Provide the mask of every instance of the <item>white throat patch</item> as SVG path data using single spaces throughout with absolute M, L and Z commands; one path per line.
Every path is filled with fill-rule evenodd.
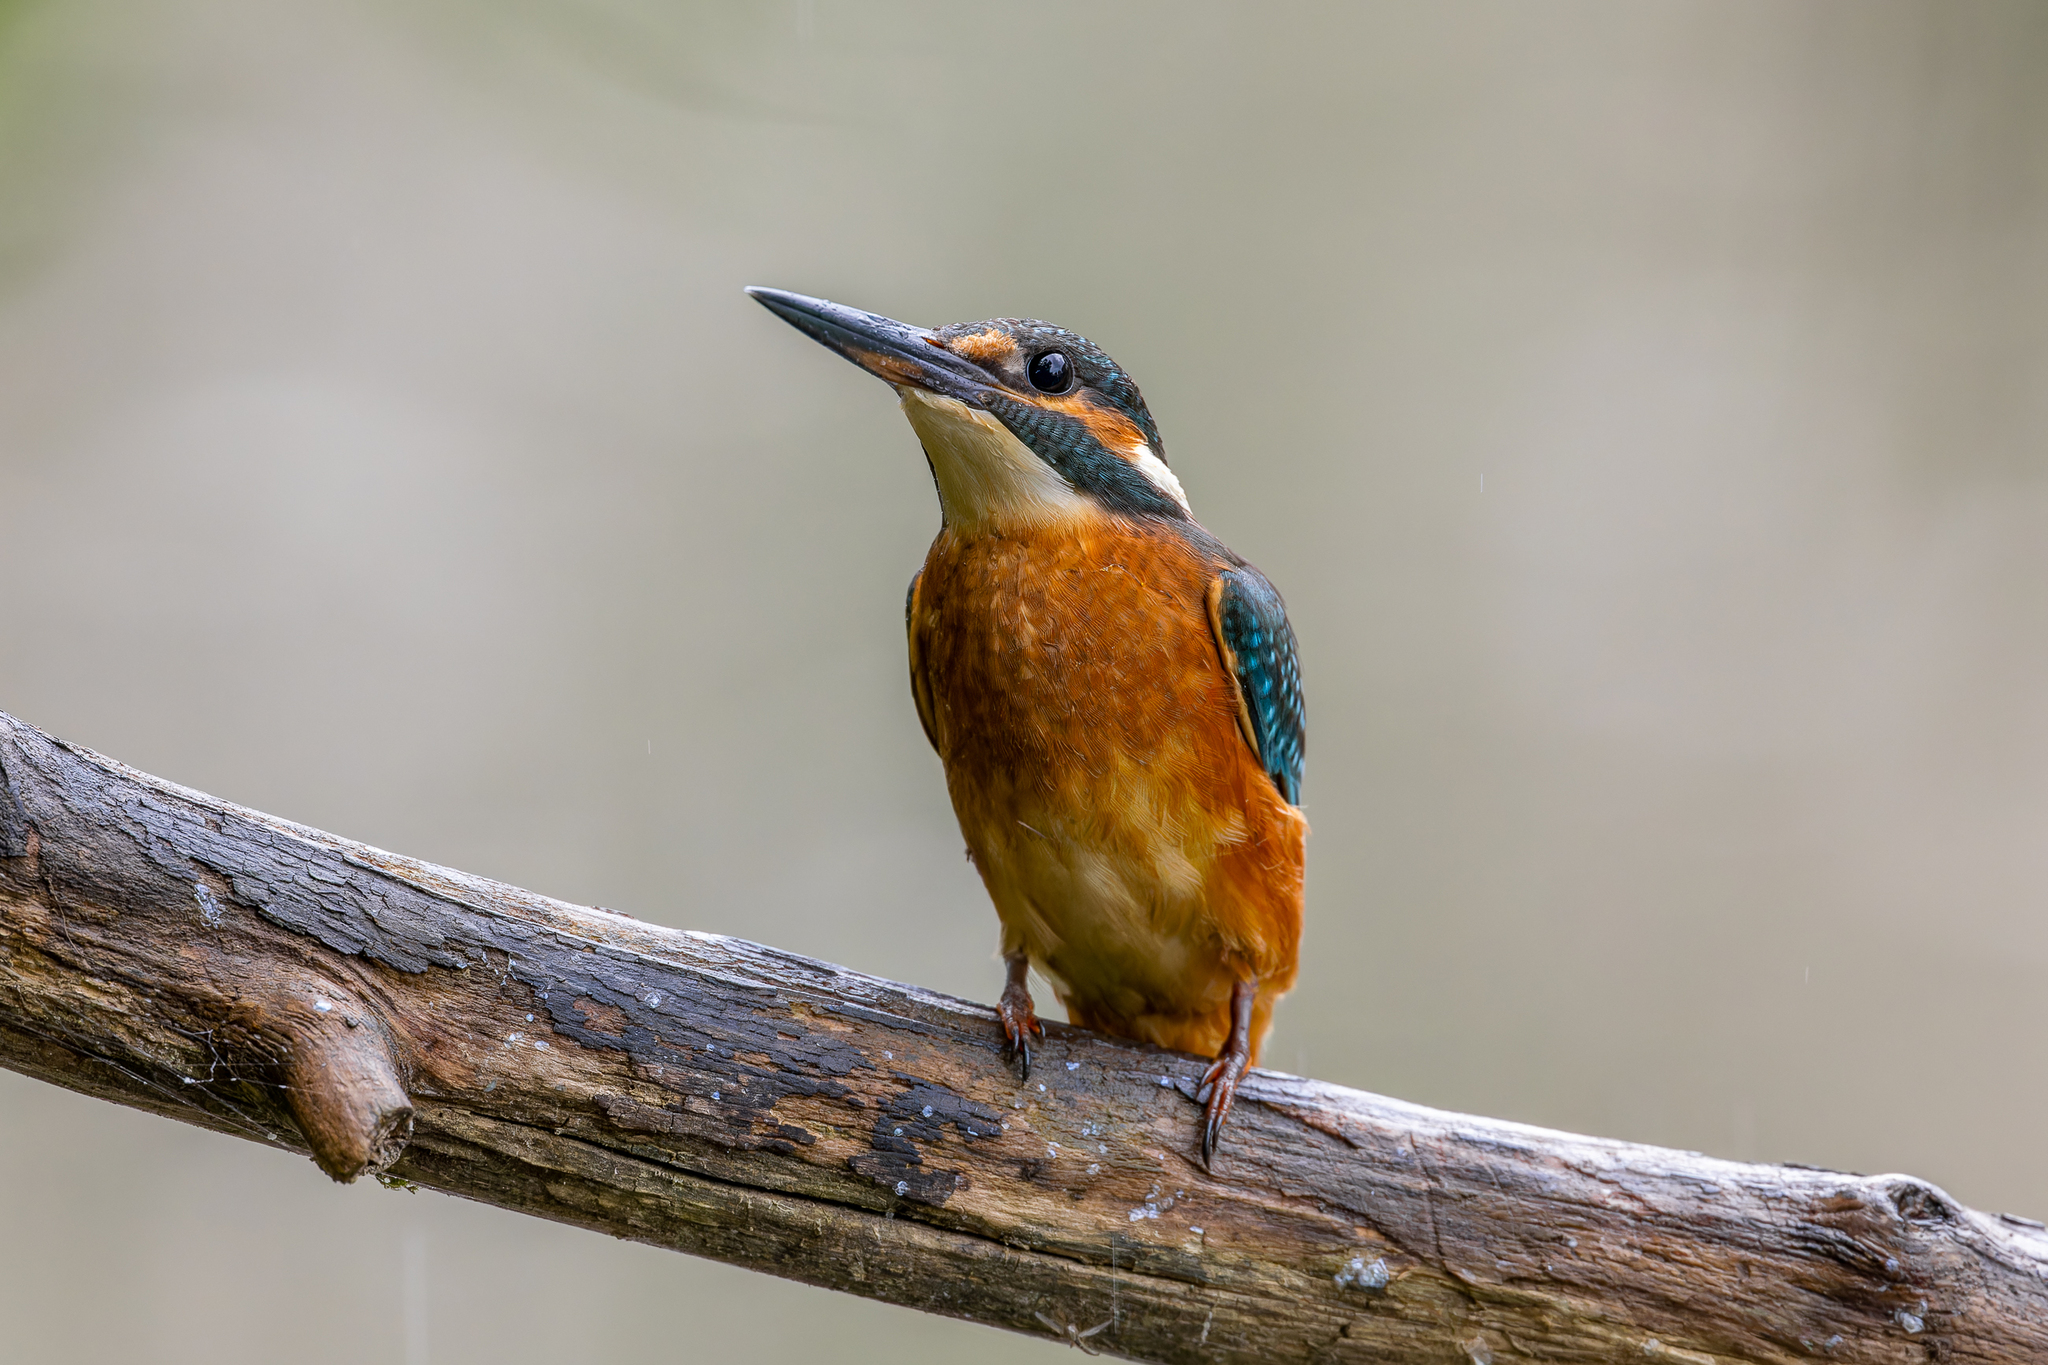
M 901 406 L 930 459 L 946 525 L 964 531 L 995 525 L 1027 525 L 1066 520 L 1085 513 L 1092 503 L 1020 441 L 992 414 L 909 385 L 898 386 Z

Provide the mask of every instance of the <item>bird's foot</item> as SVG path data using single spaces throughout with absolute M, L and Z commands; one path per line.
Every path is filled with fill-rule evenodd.
M 1035 1014 L 1033 1001 L 1023 980 L 1012 977 L 999 998 L 997 1012 L 1004 1036 L 1004 1058 L 1019 1061 L 1021 1078 L 1028 1081 L 1031 1061 L 1030 1038 L 1044 1036 L 1044 1027 Z
M 1219 1144 L 1221 1131 L 1233 1105 L 1237 1086 L 1249 1064 L 1249 1050 L 1229 1046 L 1210 1066 L 1196 1092 L 1197 1099 L 1205 1100 L 1205 1118 L 1201 1146 L 1201 1154 L 1205 1167 L 1210 1164 Z
M 1201 1143 L 1201 1155 L 1205 1167 L 1210 1165 L 1219 1143 L 1221 1130 L 1232 1108 L 1237 1087 L 1252 1058 L 1251 1026 L 1257 990 L 1257 978 L 1249 977 L 1238 981 L 1233 988 L 1231 1007 L 1232 1026 L 1222 1050 L 1205 1074 L 1195 1097 L 1205 1101 L 1205 1118 Z

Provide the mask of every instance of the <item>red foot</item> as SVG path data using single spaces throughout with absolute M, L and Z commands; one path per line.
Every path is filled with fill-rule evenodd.
M 1030 1068 L 1030 1036 L 1044 1037 L 1044 1029 L 1034 1012 L 1033 1002 L 1023 978 L 1023 973 L 1014 970 L 997 1004 L 997 1011 L 1004 1035 L 1004 1055 L 1006 1059 L 1018 1059 L 1021 1064 L 1021 1078 L 1028 1081 Z
M 1254 978 L 1236 982 L 1232 1002 L 1233 1027 L 1223 1049 L 1204 1076 L 1196 1098 L 1203 1098 L 1202 1090 L 1207 1089 L 1204 1127 L 1201 1142 L 1201 1155 L 1205 1166 L 1210 1165 L 1219 1143 L 1221 1131 L 1232 1107 L 1237 1086 L 1251 1060 L 1250 1024 L 1258 981 Z
M 1201 1155 L 1205 1166 L 1210 1164 L 1219 1144 L 1221 1131 L 1233 1105 L 1237 1085 L 1249 1063 L 1248 1050 L 1237 1050 L 1227 1047 L 1203 1076 L 1202 1088 L 1207 1089 L 1205 1121 L 1201 1145 Z M 1196 1091 L 1198 1099 L 1202 1097 L 1202 1089 Z

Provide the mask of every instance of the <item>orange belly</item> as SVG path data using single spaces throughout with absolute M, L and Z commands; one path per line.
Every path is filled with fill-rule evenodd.
M 1253 1055 L 1266 1032 L 1272 1003 L 1294 983 L 1301 930 L 1305 819 L 1281 797 L 1239 729 L 1236 696 L 1211 636 L 1204 594 L 1222 567 L 1174 536 L 1104 519 L 1013 536 L 940 534 L 928 556 L 915 598 L 911 627 L 914 676 L 964 837 L 999 914 L 1005 955 L 1023 952 L 1053 982 L 1074 1023 L 1212 1056 L 1228 1037 L 1230 994 L 1236 979 L 1257 976 Z

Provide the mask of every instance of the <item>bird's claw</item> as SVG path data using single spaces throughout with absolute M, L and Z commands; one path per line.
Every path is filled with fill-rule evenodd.
M 1227 1046 L 1225 1051 L 1211 1064 L 1196 1092 L 1197 1099 L 1205 1099 L 1205 1116 L 1201 1144 L 1201 1156 L 1205 1167 L 1209 1166 L 1220 1142 L 1220 1134 L 1232 1107 L 1237 1086 L 1249 1063 L 1248 1053 Z
M 1029 1040 L 1032 1036 L 1043 1038 L 1045 1030 L 1035 1013 L 1032 1001 L 1027 989 L 1014 985 L 1005 989 L 997 1005 L 997 1012 L 1004 1036 L 1003 1054 L 1006 1060 L 1016 1059 L 1020 1062 L 1021 1080 L 1029 1081 L 1031 1054 Z

